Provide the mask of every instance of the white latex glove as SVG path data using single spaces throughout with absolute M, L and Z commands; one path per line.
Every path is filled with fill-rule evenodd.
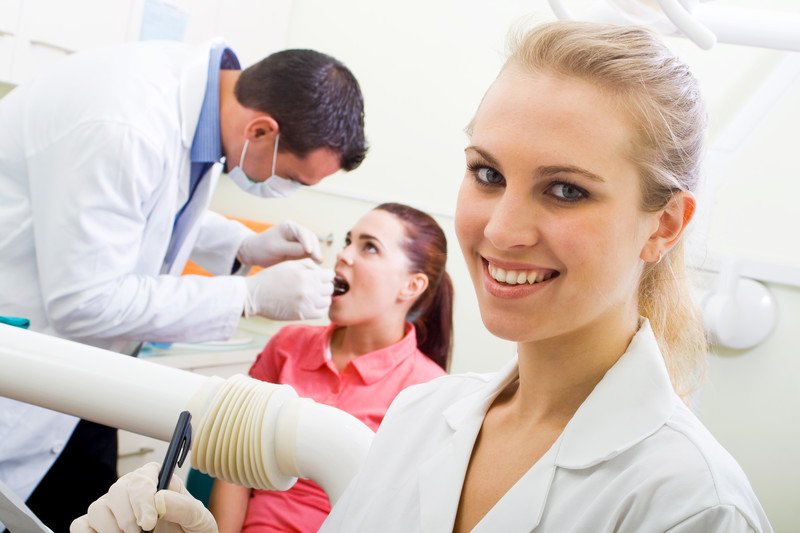
M 249 236 L 244 239 L 237 253 L 237 258 L 242 264 L 268 267 L 286 260 L 299 259 L 309 257 L 318 263 L 322 263 L 322 256 L 321 247 L 317 235 L 309 229 L 290 221 L 285 221 L 261 233 Z
M 70 533 L 138 533 L 152 530 L 157 533 L 217 533 L 218 529 L 214 518 L 201 502 L 190 495 L 179 478 L 173 475 L 168 489 L 156 492 L 158 472 L 161 466 L 157 463 L 153 462 L 123 476 L 112 485 L 108 492 L 90 505 L 87 513 L 73 521 L 70 527 Z
M 297 261 L 286 261 L 265 269 L 245 279 L 248 289 L 244 307 L 245 317 L 258 315 L 277 320 L 299 320 L 324 317 L 331 303 L 334 274 L 332 270 L 321 268 L 308 259 Z

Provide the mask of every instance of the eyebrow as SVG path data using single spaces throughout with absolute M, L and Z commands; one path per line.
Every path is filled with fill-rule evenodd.
M 550 166 L 540 167 L 537 173 L 543 176 L 548 176 L 560 173 L 568 173 L 577 174 L 596 182 L 604 183 L 606 180 L 601 176 L 580 167 L 569 165 L 556 165 Z
M 359 235 L 358 239 L 361 240 L 373 240 L 380 244 L 381 246 L 385 247 L 381 241 L 376 237 L 370 234 L 363 233 Z M 352 240 L 352 232 L 348 231 L 346 235 L 346 238 L 348 238 Z
M 580 175 L 590 180 L 602 183 L 606 181 L 603 177 L 590 171 L 574 165 L 550 165 L 537 168 L 536 175 L 545 177 L 554 175 L 560 173 L 570 173 Z M 498 168 L 500 165 L 496 159 L 486 152 L 475 146 L 470 146 L 466 147 L 465 151 L 471 150 L 476 152 L 492 166 Z

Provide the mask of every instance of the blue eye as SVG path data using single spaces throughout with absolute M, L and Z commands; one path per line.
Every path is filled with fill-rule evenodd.
M 477 184 L 486 187 L 491 187 L 502 186 L 505 182 L 505 177 L 496 170 L 479 163 L 467 163 L 467 169 Z
M 549 188 L 549 192 L 556 198 L 561 201 L 570 202 L 574 202 L 579 201 L 588 197 L 588 193 L 581 188 L 566 182 L 559 182 L 552 184 Z

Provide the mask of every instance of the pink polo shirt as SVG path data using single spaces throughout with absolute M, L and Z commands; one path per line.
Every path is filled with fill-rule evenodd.
M 411 385 L 428 381 L 445 373 L 442 369 L 417 349 L 415 329 L 409 322 L 404 338 L 394 345 L 357 357 L 340 373 L 330 358 L 330 339 L 335 325 L 321 326 L 291 325 L 283 328 L 270 340 L 250 369 L 250 376 L 266 381 L 292 385 L 301 396 L 347 411 L 376 431 L 391 403 L 401 390 Z M 300 479 L 289 491 L 252 491 L 242 532 L 287 531 L 317 531 L 330 511 L 330 504 L 324 491 L 314 482 Z

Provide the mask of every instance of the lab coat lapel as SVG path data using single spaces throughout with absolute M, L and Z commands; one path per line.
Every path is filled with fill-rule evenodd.
M 222 169 L 222 163 L 216 163 L 211 168 L 201 179 L 193 196 L 173 229 L 173 233 L 168 252 L 168 259 L 172 254 L 172 260 L 164 264 L 164 271 L 171 275 L 180 275 L 188 260 L 195 243 L 202 224 L 201 218 L 208 207 Z
M 540 523 L 548 496 L 556 471 L 555 461 L 561 441 L 559 438 L 551 447 L 549 451 L 537 461 L 489 511 L 473 529 L 473 533 L 492 533 L 498 531 L 528 532 L 534 530 Z
M 199 49 L 197 53 L 181 72 L 180 85 L 180 108 L 181 138 L 183 150 L 183 159 L 180 172 L 179 198 L 188 198 L 191 167 L 189 155 L 196 128 L 198 124 L 208 78 L 208 67 L 211 48 L 225 41 L 215 39 Z M 189 258 L 200 228 L 200 218 L 210 203 L 211 197 L 222 169 L 222 164 L 214 164 L 201 181 L 173 230 L 165 261 L 162 267 L 162 273 L 176 275 L 180 274 Z
M 419 479 L 421 532 L 431 532 L 452 531 L 458 506 L 465 473 L 470 459 L 473 445 L 482 424 L 482 415 L 462 425 L 431 458 L 422 464 Z
M 484 386 L 450 406 L 443 413 L 448 429 L 452 432 L 450 438 L 446 439 L 438 451 L 421 465 L 419 477 L 420 511 L 420 528 L 422 532 L 452 531 L 459 503 L 465 475 L 475 441 L 482 425 L 485 414 L 497 395 L 512 381 L 518 377 L 518 367 L 516 356 L 502 369 L 490 377 Z

